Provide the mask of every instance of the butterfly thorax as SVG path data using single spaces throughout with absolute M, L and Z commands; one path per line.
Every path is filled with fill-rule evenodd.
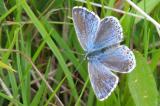
M 88 59 L 86 60 L 91 60 L 96 58 L 99 54 L 103 53 L 106 49 L 107 48 L 102 48 L 104 49 L 95 50 L 90 52 L 86 52 L 86 56 L 84 56 Z
M 101 54 L 102 54 L 106 51 L 112 48 L 114 48 L 118 46 L 120 44 L 118 43 L 111 46 L 107 47 L 104 47 L 97 49 L 94 50 L 94 49 L 91 51 L 87 51 L 85 56 L 87 59 L 88 60 L 93 60 L 94 59 Z

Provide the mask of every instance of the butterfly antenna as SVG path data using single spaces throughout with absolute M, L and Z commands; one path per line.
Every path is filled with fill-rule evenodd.
M 67 51 L 65 52 L 70 52 L 75 54 L 83 56 L 84 57 L 80 59 L 80 64 L 78 64 L 77 68 L 76 66 L 76 71 L 74 72 L 78 71 L 78 70 L 83 63 L 86 59 L 86 54 L 85 53 L 81 53 L 74 51 L 66 49 L 61 49 L 62 52 Z
M 81 61 L 80 59 L 80 64 L 76 67 L 76 71 L 74 72 L 78 71 L 78 70 L 83 63 L 86 59 L 86 55 L 84 58 L 83 57 Z
M 68 52 L 75 54 L 83 56 L 85 56 L 85 54 L 83 53 L 81 53 L 74 51 L 66 49 L 61 49 L 62 52 L 65 52 L 63 51 Z

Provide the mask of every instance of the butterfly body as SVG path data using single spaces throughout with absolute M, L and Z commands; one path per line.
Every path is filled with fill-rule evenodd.
M 83 7 L 74 7 L 72 11 L 73 20 L 75 29 L 77 34 L 77 37 L 82 47 L 86 52 L 86 56 L 88 61 L 88 71 L 91 83 L 91 84 L 96 95 L 99 100 L 103 100 L 107 98 L 116 87 L 118 83 L 119 80 L 117 76 L 113 73 L 111 71 L 122 73 L 128 73 L 132 71 L 135 68 L 136 64 L 135 58 L 133 53 L 128 47 L 124 45 L 120 45 L 120 42 L 122 42 L 123 38 L 122 28 L 117 18 L 116 18 L 112 16 L 105 17 L 104 19 L 100 20 L 100 18 L 94 13 L 90 11 Z

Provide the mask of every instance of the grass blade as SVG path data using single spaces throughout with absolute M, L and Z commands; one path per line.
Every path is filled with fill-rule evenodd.
M 0 62 L 0 67 L 3 68 L 4 68 L 10 71 L 16 72 L 13 68 L 6 64 L 1 61 Z

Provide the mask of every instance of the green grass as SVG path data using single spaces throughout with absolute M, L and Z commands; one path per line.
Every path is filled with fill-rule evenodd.
M 139 15 L 142 15 L 130 6 L 127 2 L 116 2 L 122 0 L 89 0 L 85 3 L 72 0 L 26 0 L 7 0 L 9 1 L 0 0 L 0 106 L 8 105 L 19 106 L 44 106 L 57 105 L 74 106 L 72 105 L 81 106 L 137 106 L 160 106 L 160 37 L 155 26 L 146 19 L 138 18 L 127 14 L 123 14 L 110 10 L 105 9 L 105 5 L 114 8 L 121 8 L 121 10 Z M 112 15 L 119 19 L 123 28 L 124 34 L 124 41 L 121 43 L 126 45 L 134 51 L 137 66 L 130 74 L 117 74 L 120 79 L 119 84 L 109 98 L 104 101 L 99 101 L 95 96 L 89 80 L 87 69 L 87 61 L 83 61 L 84 55 L 79 55 L 84 53 L 77 39 L 75 31 L 71 17 L 72 17 L 72 8 L 75 6 L 84 6 L 98 14 L 101 18 Z M 160 0 L 133 0 L 134 3 L 141 8 L 158 22 L 160 22 Z M 100 7 L 93 6 L 90 2 L 102 4 L 102 6 Z

